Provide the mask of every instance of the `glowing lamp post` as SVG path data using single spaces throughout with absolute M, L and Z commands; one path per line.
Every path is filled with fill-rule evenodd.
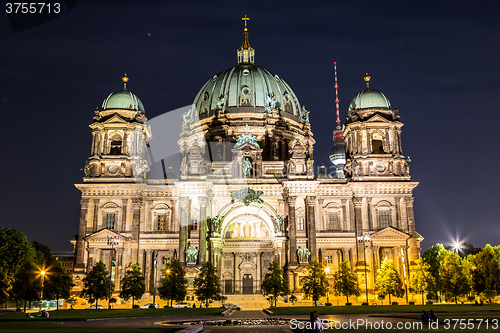
M 107 240 L 108 245 L 111 245 L 111 253 L 110 272 L 109 288 L 108 305 L 108 309 L 111 309 L 111 302 L 110 302 L 112 295 L 112 281 L 111 277 L 113 269 L 114 249 L 114 245 L 118 245 L 119 244 L 119 240 L 118 236 L 108 236 L 108 242 Z
M 40 312 L 42 309 L 43 296 L 44 280 L 45 272 L 46 274 L 45 270 L 42 270 L 40 273 L 42 277 L 42 282 L 41 297 L 39 307 Z
M 457 255 L 458 253 L 458 252 L 461 248 L 462 250 L 462 244 L 458 241 L 456 241 L 453 245 L 453 250 L 454 250 Z
M 367 273 L 367 269 L 366 250 L 366 242 L 369 242 L 371 239 L 369 234 L 368 233 L 364 233 L 364 234 L 357 237 L 357 238 L 359 242 L 363 242 L 363 254 L 365 270 L 365 283 L 366 299 L 367 305 L 369 302 L 368 292 Z
M 328 273 L 330 269 L 328 268 L 330 267 L 325 267 L 325 271 L 327 280 L 328 282 Z M 329 291 L 330 287 L 328 284 L 327 297 L 327 303 L 329 303 Z

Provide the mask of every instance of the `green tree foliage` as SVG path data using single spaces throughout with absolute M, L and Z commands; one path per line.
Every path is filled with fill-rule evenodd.
M 336 296 L 342 295 L 346 297 L 346 302 L 349 303 L 349 296 L 359 296 L 360 292 L 357 275 L 351 271 L 350 265 L 348 261 L 341 263 L 339 267 L 338 271 L 333 274 L 333 285 L 334 291 Z
M 463 259 L 458 255 L 449 251 L 445 256 L 440 269 L 440 275 L 441 285 L 443 292 L 451 294 L 454 298 L 457 304 L 457 297 L 465 295 L 470 292 L 471 280 L 469 269 L 470 265 L 464 257 Z
M 493 290 L 500 294 L 500 257 L 493 247 L 488 244 L 483 249 L 473 257 L 471 259 L 474 268 L 472 271 L 473 288 L 476 293 L 480 294 L 487 290 Z
M 72 277 L 61 265 L 59 262 L 53 262 L 46 270 L 44 285 L 44 299 L 66 299 L 70 298 L 71 289 L 74 285 Z M 58 307 L 58 302 L 57 303 L 57 309 Z
M 432 286 L 432 280 L 433 278 L 430 272 L 430 266 L 420 258 L 414 262 L 416 264 L 410 267 L 410 271 L 409 288 L 410 292 L 420 294 L 422 295 L 422 304 L 424 304 L 424 294 L 428 291 L 430 286 Z
M 34 251 L 32 246 L 28 241 L 25 235 L 21 232 L 17 230 L 8 228 L 0 228 L 0 304 L 4 303 L 12 294 L 11 292 L 13 285 L 15 276 L 18 272 L 25 264 L 28 261 L 32 260 L 34 256 Z
M 11 298 L 16 302 L 17 306 L 22 305 L 26 311 L 26 302 L 36 301 L 40 300 L 41 284 L 41 280 L 42 280 L 39 269 L 36 267 L 32 261 L 25 261 L 23 265 L 17 272 L 13 279 L 12 289 L 11 292 L 12 296 Z
M 162 277 L 160 280 L 160 285 L 158 289 L 158 292 L 161 299 L 167 300 L 167 303 L 170 302 L 170 306 L 172 305 L 172 301 L 180 302 L 184 300 L 186 296 L 187 292 L 187 280 L 185 277 L 185 272 L 180 261 L 176 259 L 172 259 L 166 266 L 162 271 Z
M 392 260 L 385 259 L 382 263 L 381 267 L 377 270 L 377 277 L 376 281 L 375 286 L 379 294 L 385 295 L 389 295 L 389 304 L 391 304 L 391 296 L 399 297 L 403 297 L 405 293 L 403 288 L 403 284 L 398 272 L 396 270 Z
M 284 275 L 283 270 L 279 265 L 278 261 L 274 260 L 270 265 L 268 269 L 269 273 L 266 274 L 263 282 L 262 283 L 262 290 L 265 296 L 271 296 L 274 303 L 275 308 L 276 306 L 278 297 L 280 296 L 284 297 L 290 293 L 289 286 L 288 282 L 284 279 Z
M 127 301 L 132 297 L 132 307 L 135 303 L 135 299 L 140 299 L 144 295 L 145 291 L 145 279 L 141 272 L 141 267 L 137 263 L 133 262 L 130 267 L 131 269 L 127 271 L 121 280 L 121 288 L 120 297 Z
M 105 265 L 103 261 L 99 261 L 99 262 L 95 264 L 90 272 L 86 276 L 82 281 L 83 283 L 83 289 L 81 293 L 81 297 L 86 299 L 90 302 L 95 299 L 97 309 L 99 299 L 104 299 L 109 297 L 110 274 Z M 113 283 L 111 288 L 113 290 Z
M 437 295 L 438 292 L 441 291 L 440 270 L 441 264 L 444 258 L 448 252 L 442 244 L 437 244 L 424 251 L 422 256 L 422 260 L 429 265 L 430 268 L 429 271 L 432 277 L 432 278 L 429 282 L 429 291 L 432 291 L 432 293 Z
M 308 269 L 308 275 L 301 278 L 302 292 L 307 296 L 312 296 L 315 306 L 317 305 L 317 302 L 321 296 L 325 296 L 328 290 L 329 284 L 324 270 L 322 265 L 316 260 L 314 262 L 310 262 Z
M 220 281 L 216 269 L 211 262 L 206 262 L 202 266 L 198 275 L 194 281 L 195 294 L 200 301 L 205 302 L 207 308 L 210 300 L 220 300 L 222 293 Z

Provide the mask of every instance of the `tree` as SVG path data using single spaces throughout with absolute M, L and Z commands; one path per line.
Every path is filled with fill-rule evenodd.
M 441 284 L 439 271 L 440 271 L 441 264 L 448 252 L 442 244 L 437 244 L 424 251 L 422 256 L 422 260 L 430 266 L 429 272 L 432 277 L 429 282 L 429 291 L 436 295 L 441 291 Z
M 426 293 L 431 285 L 432 277 L 430 271 L 430 266 L 420 258 L 415 261 L 415 265 L 410 268 L 409 290 L 414 293 L 420 293 L 422 296 L 422 304 L 424 304 L 424 293 Z
M 195 294 L 200 301 L 205 302 L 206 307 L 208 308 L 210 300 L 217 300 L 221 298 L 222 293 L 220 281 L 216 269 L 211 262 L 206 262 L 202 266 L 198 275 L 194 281 Z
M 444 259 L 440 269 L 440 279 L 443 292 L 450 293 L 454 297 L 456 305 L 458 302 L 457 297 L 466 295 L 470 290 L 471 281 L 470 278 L 470 274 L 467 268 L 467 263 L 463 262 L 468 259 L 461 259 L 459 255 L 449 252 L 444 258 Z
M 95 299 L 97 310 L 99 299 L 109 298 L 110 275 L 103 261 L 99 261 L 99 262 L 95 264 L 90 272 L 86 276 L 82 281 L 83 283 L 83 289 L 81 293 L 81 297 L 86 299 L 90 302 Z M 111 289 L 113 289 L 113 284 L 111 284 Z
M 71 296 L 67 299 L 66 300 L 69 305 L 70 305 L 70 306 L 72 310 L 77 303 L 77 299 L 75 297 Z
M 70 274 L 63 268 L 59 262 L 54 262 L 51 266 L 47 271 L 45 278 L 44 289 L 43 293 L 45 298 L 57 300 L 57 310 L 59 305 L 58 299 L 62 299 L 66 299 L 70 298 L 71 289 L 74 285 L 71 274 Z
M 18 307 L 21 303 L 24 308 L 24 311 L 26 311 L 26 302 L 30 302 L 40 300 L 41 282 L 41 277 L 37 268 L 31 260 L 24 262 L 23 266 L 19 269 L 13 278 L 12 288 L 11 290 L 12 298 L 16 303 Z
M 166 266 L 162 271 L 162 277 L 160 280 L 160 285 L 158 289 L 159 295 L 161 299 L 167 300 L 167 303 L 170 302 L 170 306 L 172 306 L 172 301 L 180 302 L 184 300 L 186 296 L 187 292 L 187 280 L 185 277 L 185 272 L 180 261 L 176 259 L 172 259 Z
M 290 293 L 289 288 L 289 284 L 284 278 L 283 269 L 279 265 L 278 261 L 274 260 L 270 265 L 268 269 L 269 273 L 266 274 L 263 282 L 262 283 L 262 290 L 265 296 L 271 295 L 275 308 L 277 303 L 277 298 L 280 296 L 284 297 Z
M 402 281 L 397 271 L 396 270 L 392 260 L 385 259 L 382 263 L 381 267 L 377 270 L 377 277 L 375 287 L 378 290 L 379 294 L 385 295 L 389 295 L 389 304 L 391 304 L 391 296 L 399 297 L 403 297 L 405 293 Z
M 491 245 L 487 244 L 479 253 L 472 257 L 472 263 L 474 267 L 472 273 L 473 289 L 478 294 L 485 292 L 487 290 L 492 290 L 500 292 L 500 257 Z
M 132 308 L 135 303 L 135 299 L 140 299 L 144 295 L 145 291 L 145 279 L 141 272 L 141 267 L 137 263 L 133 262 L 131 265 L 131 269 L 127 270 L 125 274 L 121 280 L 121 288 L 120 297 L 127 301 L 132 297 Z
M 359 296 L 360 292 L 358 282 L 357 275 L 351 271 L 350 265 L 347 261 L 341 263 L 337 272 L 334 273 L 333 276 L 334 291 L 336 296 L 342 295 L 346 296 L 346 302 L 349 303 L 348 297 L 352 295 L 355 296 Z
M 31 244 L 22 232 L 14 229 L 6 228 L 0 228 L 0 304 L 4 303 L 8 298 L 12 296 L 11 292 L 14 281 L 14 277 L 20 269 L 24 266 L 26 262 L 32 260 L 34 256 L 34 251 Z
M 329 283 L 327 279 L 326 274 L 321 264 L 316 260 L 309 263 L 308 271 L 308 275 L 301 278 L 302 292 L 307 296 L 312 296 L 315 307 L 317 304 L 317 302 L 321 296 L 325 296 L 329 287 Z

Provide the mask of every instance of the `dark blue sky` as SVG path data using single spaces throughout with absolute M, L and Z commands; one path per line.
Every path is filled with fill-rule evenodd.
M 249 16 L 250 43 L 256 50 L 255 63 L 278 75 L 288 83 L 309 111 L 316 142 L 314 163 L 329 165 L 328 156 L 335 119 L 333 61 L 338 64 L 341 117 L 345 118 L 349 101 L 364 87 L 363 76 L 367 70 L 372 77 L 371 87 L 383 91 L 400 113 L 403 124 L 403 152 L 411 157 L 411 180 L 421 182 L 415 191 L 416 227 L 425 238 L 423 249 L 438 242 L 447 244 L 458 235 L 478 247 L 488 243 L 498 245 L 500 205 L 498 201 L 500 130 L 499 94 L 500 60 L 500 1 L 276 1 L 188 1 L 184 2 L 146 1 L 101 1 L 92 3 L 82 2 L 64 15 L 43 25 L 13 33 L 6 15 L 0 13 L 0 37 L 3 45 L 0 54 L 0 111 L 4 118 L 1 137 L 5 152 L 1 165 L 2 176 L 0 226 L 20 229 L 32 240 L 38 240 L 56 250 L 71 250 L 70 239 L 77 233 L 80 192 L 72 185 L 81 182 L 82 169 L 90 151 L 90 124 L 95 109 L 109 93 L 121 87 L 120 77 L 126 72 L 130 78 L 128 87 L 143 100 L 148 118 L 191 104 L 198 90 L 215 74 L 235 64 L 236 50 L 241 44 L 243 14 Z

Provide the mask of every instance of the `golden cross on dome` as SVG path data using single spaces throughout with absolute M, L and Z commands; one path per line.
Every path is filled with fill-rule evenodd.
M 245 25 L 245 31 L 247 28 L 246 29 L 247 25 L 247 21 L 251 18 L 248 18 L 245 14 L 245 17 L 241 19 L 244 21 Z

